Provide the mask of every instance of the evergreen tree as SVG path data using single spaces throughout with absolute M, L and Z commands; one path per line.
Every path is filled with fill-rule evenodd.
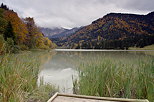
M 5 5 L 2 3 L 0 7 L 1 8 L 7 10 L 9 10 L 9 8 Z
M 3 8 L 4 6 L 3 2 L 0 7 Z
M 9 22 L 4 33 L 4 39 L 7 40 L 7 38 L 12 38 L 14 42 L 15 40 L 15 36 L 13 30 L 13 28 L 11 22 Z

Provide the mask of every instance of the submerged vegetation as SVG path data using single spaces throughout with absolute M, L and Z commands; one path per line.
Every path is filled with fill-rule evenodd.
M 28 53 L 24 54 L 24 53 L 20 55 L 21 54 L 16 55 L 12 54 L 13 55 L 7 55 L 1 56 L 0 61 L 0 98 L 0 102 L 38 102 L 46 102 L 49 98 L 50 97 L 52 92 L 56 90 L 56 89 L 54 86 L 50 85 L 41 85 L 43 84 L 37 85 L 38 74 L 40 66 L 40 63 L 43 63 L 38 59 L 41 57 L 41 53 L 39 53 L 36 57 L 36 51 L 33 55 L 33 58 L 31 55 L 33 54 L 30 54 L 31 58 L 26 54 Z M 24 60 L 23 58 L 24 56 Z
M 117 60 L 113 58 L 108 58 L 104 57 L 102 58 L 94 59 L 90 62 L 85 62 L 80 65 L 79 70 L 79 79 L 74 81 L 74 93 L 85 95 L 99 96 L 108 97 L 128 98 L 147 99 L 151 102 L 153 102 L 154 98 L 153 96 L 154 94 L 154 61 L 153 57 L 146 56 L 144 57 L 135 58 L 132 60 L 128 58 L 129 60 L 123 59 L 125 60 L 121 59 Z

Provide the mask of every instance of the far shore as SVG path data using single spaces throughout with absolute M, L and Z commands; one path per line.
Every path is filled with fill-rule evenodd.
M 106 49 L 53 49 L 56 51 L 154 51 L 154 50 L 120 50 L 108 49 L 110 50 Z

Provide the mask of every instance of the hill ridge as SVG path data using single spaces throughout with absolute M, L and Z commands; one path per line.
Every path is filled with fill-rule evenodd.
M 146 15 L 132 14 L 116 13 L 112 13 L 108 14 L 103 17 L 96 20 L 91 23 L 91 24 L 84 27 L 78 31 L 62 41 L 60 41 L 62 47 L 67 48 L 85 48 L 110 49 L 128 49 L 128 47 L 136 46 L 139 47 L 143 47 L 154 43 L 154 19 L 153 12 L 151 12 Z M 59 43 L 58 41 L 57 44 Z

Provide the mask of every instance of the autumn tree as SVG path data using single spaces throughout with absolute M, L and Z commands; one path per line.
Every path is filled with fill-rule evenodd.
M 5 31 L 7 24 L 7 20 L 4 19 L 3 14 L 4 10 L 0 8 L 0 35 L 3 35 Z
M 53 48 L 55 47 L 55 44 L 50 40 L 43 35 L 35 24 L 34 19 L 29 17 L 25 19 L 20 19 L 17 13 L 12 10 L 8 10 L 10 9 L 6 6 L 7 5 L 1 4 L 0 9 L 0 35 L 1 35 L 5 38 L 0 38 L 5 40 L 6 44 L 9 51 L 10 48 L 11 52 L 14 52 L 15 50 L 20 48 L 21 49 L 38 48 L 44 49 Z M 1 43 L 4 41 L 0 42 L 1 47 L 5 44 Z
M 29 34 L 28 32 L 28 41 L 27 39 L 28 43 L 27 41 L 29 47 L 34 48 L 39 48 L 44 49 L 53 48 L 53 46 L 55 46 L 48 38 L 44 37 L 44 34 L 43 36 L 42 31 L 41 33 L 39 29 L 35 24 L 34 19 L 30 17 L 28 17 L 24 19 L 25 24 L 26 23 L 28 30 Z
M 18 17 L 17 13 L 13 12 L 14 11 L 5 10 L 4 13 L 4 18 L 9 22 L 11 22 L 14 34 L 15 38 L 16 38 L 15 41 L 18 45 L 20 45 L 25 44 L 27 36 L 26 36 L 28 33 L 27 27 L 26 26 L 22 20 Z

